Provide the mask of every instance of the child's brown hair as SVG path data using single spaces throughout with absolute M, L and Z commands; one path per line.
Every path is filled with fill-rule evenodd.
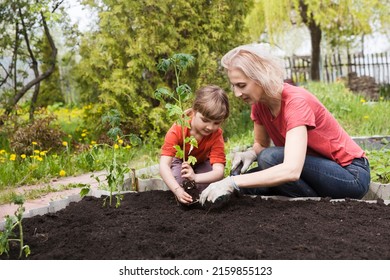
M 195 98 L 192 106 L 192 110 L 196 111 L 203 115 L 207 119 L 215 121 L 220 121 L 222 122 L 228 118 L 230 112 L 229 109 L 229 104 L 228 97 L 226 93 L 223 89 L 218 86 L 214 85 L 208 85 L 202 87 L 197 90 L 195 94 Z

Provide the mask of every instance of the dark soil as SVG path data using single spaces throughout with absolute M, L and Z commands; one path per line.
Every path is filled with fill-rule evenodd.
M 218 209 L 204 209 L 198 206 L 190 208 L 178 206 L 171 192 L 157 191 L 125 194 L 120 208 L 102 208 L 102 198 L 85 197 L 81 202 L 71 204 L 66 208 L 53 214 L 49 214 L 24 219 L 25 243 L 31 247 L 30 259 L 53 259 L 57 260 L 70 259 L 86 259 L 90 260 L 105 259 L 127 260 L 144 259 L 194 259 L 198 260 L 221 259 L 271 259 L 275 260 L 294 259 L 390 259 L 390 206 L 384 205 L 383 201 L 372 203 L 354 201 L 334 202 L 324 199 L 320 201 L 286 201 L 245 196 L 232 198 L 228 204 Z M 17 259 L 18 248 L 16 244 L 12 249 L 11 259 Z M 7 259 L 3 254 L 0 259 Z

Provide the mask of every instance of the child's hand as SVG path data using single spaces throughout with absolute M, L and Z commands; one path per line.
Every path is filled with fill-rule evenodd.
M 174 191 L 174 193 L 178 201 L 183 204 L 188 204 L 193 202 L 192 198 L 187 192 L 186 193 L 182 187 L 177 187 Z
M 190 164 L 184 162 L 183 161 L 182 166 L 181 174 L 183 178 L 187 178 L 186 179 L 195 181 L 195 173 L 193 169 Z

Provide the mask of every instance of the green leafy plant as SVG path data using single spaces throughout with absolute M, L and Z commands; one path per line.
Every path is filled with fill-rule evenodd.
M 369 158 L 371 170 L 371 181 L 376 182 L 384 183 L 385 184 L 390 183 L 390 149 L 385 148 L 383 149 L 366 151 L 367 157 Z
M 186 115 L 184 106 L 185 102 L 189 100 L 192 95 L 192 91 L 188 84 L 180 84 L 180 77 L 181 73 L 194 64 L 195 58 L 189 54 L 178 53 L 180 54 L 175 54 L 171 57 L 167 59 L 162 59 L 157 66 L 158 70 L 162 71 L 166 73 L 170 70 L 173 70 L 176 78 L 176 87 L 173 91 L 167 88 L 158 88 L 155 92 L 155 96 L 159 101 L 168 100 L 173 100 L 174 104 L 168 102 L 165 106 L 168 111 L 169 116 L 177 116 L 176 120 L 182 129 L 183 141 L 182 146 L 177 145 L 175 146 L 176 152 L 176 157 L 181 159 L 185 162 L 186 161 L 191 164 L 196 164 L 196 158 L 190 155 L 185 159 L 185 145 L 190 142 L 190 152 L 193 147 L 199 146 L 194 136 L 184 137 L 184 131 L 186 127 L 191 128 L 189 123 L 190 117 Z
M 112 160 L 103 164 L 108 173 L 98 176 L 92 174 L 91 177 L 95 178 L 101 188 L 105 184 L 104 181 L 106 182 L 108 188 L 109 194 L 108 196 L 104 198 L 103 207 L 107 206 L 107 201 L 108 199 L 108 204 L 111 208 L 113 199 L 115 193 L 116 202 L 115 207 L 118 208 L 124 195 L 122 193 L 126 174 L 130 171 L 129 167 L 124 163 L 119 163 L 117 159 L 117 150 L 120 146 L 116 143 L 123 143 L 123 139 L 127 139 L 133 146 L 140 144 L 140 140 L 135 134 L 123 135 L 122 131 L 120 128 L 120 115 L 118 111 L 112 108 L 107 114 L 102 117 L 102 122 L 109 124 L 110 128 L 107 133 L 108 136 L 114 144 L 111 146 L 112 152 Z M 88 159 L 90 161 L 95 161 L 94 152 L 98 149 L 99 145 L 95 145 L 92 150 Z M 86 186 L 81 189 L 80 194 L 82 197 L 88 194 L 90 190 L 90 186 Z M 105 176 L 105 180 L 100 180 L 100 176 Z M 107 145 L 106 143 L 101 145 Z
M 0 231 L 0 256 L 5 252 L 9 256 L 10 246 L 10 242 L 19 242 L 20 247 L 19 258 L 21 258 L 24 251 L 26 258 L 30 253 L 30 249 L 28 245 L 24 244 L 23 233 L 23 226 L 22 224 L 23 214 L 25 210 L 24 206 L 25 198 L 21 195 L 17 195 L 13 197 L 13 202 L 19 206 L 15 212 L 15 217 L 13 218 L 7 215 L 5 219 L 5 226 L 4 231 Z M 19 237 L 18 239 L 13 230 L 17 227 L 19 231 Z
M 176 152 L 175 156 L 183 161 L 193 165 L 197 162 L 196 158 L 190 154 L 193 148 L 199 146 L 194 136 L 185 136 L 185 128 L 190 129 L 190 116 L 187 115 L 184 107 L 186 103 L 192 95 L 192 91 L 189 85 L 180 83 L 180 76 L 186 69 L 194 64 L 195 58 L 189 54 L 178 53 L 167 59 L 162 59 L 158 65 L 158 70 L 162 71 L 166 73 L 169 71 L 173 70 L 176 81 L 176 86 L 174 90 L 162 87 L 157 89 L 155 92 L 155 96 L 159 101 L 168 100 L 165 106 L 170 117 L 176 117 L 176 121 L 181 127 L 181 131 L 183 142 L 179 145 L 174 146 Z M 199 192 L 196 187 L 195 181 L 191 180 L 184 180 L 182 186 L 185 191 L 193 197 L 195 204 L 198 200 L 199 196 Z M 186 144 L 189 143 L 190 147 L 188 153 L 188 157 L 186 160 Z M 170 103 L 171 99 L 174 103 Z

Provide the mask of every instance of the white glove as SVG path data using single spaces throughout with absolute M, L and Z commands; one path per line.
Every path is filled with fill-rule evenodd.
M 236 152 L 234 155 L 234 157 L 232 163 L 232 170 L 235 170 L 240 163 L 241 161 L 243 164 L 243 165 L 240 173 L 244 173 L 249 167 L 257 158 L 257 156 L 254 150 L 253 149 L 249 149 L 249 150 L 242 152 Z
M 233 193 L 234 189 L 240 190 L 239 189 L 233 180 L 234 179 L 230 176 L 211 184 L 201 193 L 199 200 L 201 204 L 202 205 L 203 205 L 207 202 L 209 202 L 214 203 L 218 198 L 222 198 L 224 196 L 229 196 Z

